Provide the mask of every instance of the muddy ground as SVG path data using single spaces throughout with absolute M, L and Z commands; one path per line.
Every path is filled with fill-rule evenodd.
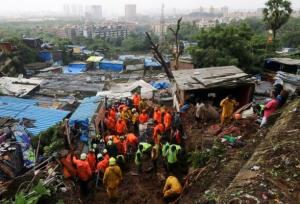
M 253 155 L 249 160 L 242 168 L 236 176 L 232 183 L 220 197 L 219 202 L 226 203 L 247 203 L 287 203 L 296 204 L 300 203 L 300 121 L 300 99 L 294 101 L 282 110 L 282 115 L 276 122 L 259 146 L 258 146 Z M 255 171 L 251 170 L 256 165 L 259 169 Z
M 236 125 L 240 128 L 242 137 L 245 144 L 243 147 L 232 147 L 228 145 L 223 145 L 224 151 L 220 157 L 209 160 L 208 164 L 204 166 L 205 170 L 192 185 L 187 187 L 178 203 L 250 203 L 297 203 L 300 199 L 299 189 L 300 183 L 299 143 L 300 139 L 300 100 L 298 99 L 281 110 L 282 114 L 273 127 L 265 129 L 259 129 L 257 124 L 252 120 L 245 120 L 239 121 Z M 132 204 L 145 203 L 150 204 L 154 203 L 158 204 L 165 203 L 162 199 L 162 191 L 166 175 L 161 162 L 159 163 L 158 173 L 150 172 L 145 172 L 141 175 L 137 175 L 133 162 L 131 160 L 129 169 L 124 172 L 124 180 L 119 190 L 120 194 L 117 203 L 121 204 L 126 203 Z M 60 199 L 67 203 L 77 204 L 81 203 L 92 204 L 100 203 L 107 204 L 112 202 L 107 199 L 105 188 L 101 185 L 96 189 L 94 180 L 91 184 L 91 189 L 89 197 L 85 199 L 80 199 L 79 189 L 71 182 L 66 182 L 70 189 L 65 193 L 59 193 L 55 195 L 55 201 L 46 200 L 38 203 L 55 203 Z M 218 137 L 210 134 L 205 130 L 212 124 L 207 124 L 199 129 L 193 129 L 196 127 L 189 127 L 190 132 L 186 141 L 186 146 L 189 151 L 210 148 L 216 143 Z M 184 184 L 187 171 L 179 176 L 180 181 Z M 256 171 L 249 170 L 255 165 L 259 166 L 261 169 Z M 151 167 L 151 163 L 146 163 L 145 170 Z M 190 168 L 190 172 L 194 169 Z

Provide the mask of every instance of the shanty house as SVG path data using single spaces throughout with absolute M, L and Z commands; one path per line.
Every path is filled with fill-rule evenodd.
M 83 62 L 72 62 L 74 63 L 69 63 L 69 65 L 64 68 L 63 73 L 68 74 L 77 74 L 81 73 L 86 72 L 88 68 L 87 63 Z
M 296 74 L 299 69 L 300 72 L 300 59 L 282 58 L 269 58 L 265 60 L 264 66 L 267 70 L 275 72 L 280 71 L 281 71 L 293 74 Z
M 31 124 L 24 125 L 27 131 L 33 136 L 35 136 L 60 122 L 66 117 L 67 117 L 70 112 L 66 111 L 47 108 L 39 107 L 38 105 L 38 101 L 33 99 L 24 99 L 4 96 L 0 96 L 0 117 L 8 117 L 13 118 L 20 121 L 21 124 L 26 122 Z
M 124 62 L 122 61 L 118 61 L 114 60 L 116 61 L 106 60 L 102 60 L 99 65 L 100 67 L 100 69 L 107 71 L 120 72 L 124 70 Z
M 42 82 L 42 80 L 37 78 L 31 78 L 29 79 L 23 78 L 5 77 L 1 77 L 0 80 L 0 91 L 2 94 L 14 96 L 19 97 L 23 97 L 31 94 L 37 90 L 39 89 L 40 85 Z
M 32 48 L 37 48 L 39 49 L 43 43 L 42 40 L 43 39 L 37 38 L 23 38 L 23 42 L 27 45 Z
M 161 68 L 161 64 L 154 58 L 150 57 L 146 57 L 144 60 L 144 66 L 147 68 L 155 68 L 159 69 Z
M 101 56 L 91 56 L 85 61 L 93 63 L 93 68 L 98 68 L 99 70 L 99 65 L 100 61 L 104 58 Z
M 43 50 L 39 52 L 39 59 L 43 62 L 51 62 L 52 64 L 53 59 L 52 52 L 48 50 Z
M 247 74 L 240 69 L 234 66 L 226 66 L 222 67 L 201 68 L 190 70 L 180 70 L 172 71 L 175 79 L 176 91 L 176 101 L 182 104 L 188 99 L 191 100 L 203 100 L 212 99 L 217 106 L 219 102 L 229 94 L 231 94 L 239 101 L 240 105 L 244 105 L 251 101 L 253 94 L 255 86 L 251 79 L 249 79 Z

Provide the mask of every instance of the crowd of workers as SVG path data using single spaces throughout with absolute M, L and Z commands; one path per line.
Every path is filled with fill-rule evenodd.
M 162 162 L 166 173 L 169 177 L 166 180 L 165 186 L 162 190 L 165 200 L 175 199 L 181 193 L 182 189 L 181 185 L 176 176 L 178 172 L 178 163 L 183 153 L 182 129 L 179 118 L 179 114 L 163 106 L 152 107 L 147 105 L 146 101 L 136 92 L 132 98 L 124 101 L 116 101 L 106 105 L 105 116 L 103 122 L 100 126 L 100 134 L 90 139 L 89 152 L 80 154 L 80 156 L 72 153 L 63 159 L 65 177 L 70 178 L 75 175 L 79 180 L 81 192 L 83 196 L 89 195 L 89 184 L 93 179 L 98 187 L 101 180 L 106 189 L 108 197 L 114 201 L 118 196 L 118 188 L 123 179 L 123 172 L 131 167 L 129 163 L 134 163 L 137 175 L 150 171 L 158 172 L 158 162 Z M 145 169 L 145 162 L 151 165 L 150 169 Z
M 176 198 L 183 191 L 180 183 L 176 176 L 178 172 L 178 165 L 182 159 L 183 152 L 183 126 L 182 128 L 180 113 L 174 111 L 163 106 L 152 107 L 147 105 L 146 101 L 136 92 L 131 99 L 116 101 L 110 104 L 106 103 L 105 114 L 104 119 L 99 128 L 101 130 L 99 135 L 91 138 L 88 152 L 80 154 L 80 158 L 72 153 L 67 155 L 62 161 L 64 165 L 64 174 L 67 179 L 75 175 L 79 180 L 81 192 L 83 196 L 89 195 L 89 184 L 91 180 L 96 180 L 96 186 L 98 186 L 101 180 L 106 188 L 108 197 L 114 201 L 118 196 L 118 188 L 123 179 L 123 171 L 128 169 L 130 163 L 134 163 L 137 174 L 142 174 L 146 172 L 144 165 L 146 163 L 151 164 L 151 171 L 157 172 L 158 168 L 158 160 L 162 163 L 166 173 L 169 177 L 166 180 L 163 190 L 164 199 L 168 201 Z M 279 107 L 285 102 L 286 96 L 281 86 L 276 86 L 272 94 L 272 99 L 259 108 L 261 108 L 260 114 L 263 114 L 262 125 L 266 123 L 268 117 Z M 239 104 L 230 94 L 219 103 L 222 110 L 220 120 L 222 125 L 228 124 L 235 116 L 233 115 Z M 199 121 L 203 115 L 200 110 L 207 108 L 207 104 L 196 104 L 196 120 Z M 218 116 L 218 112 L 214 110 L 216 113 L 212 115 Z

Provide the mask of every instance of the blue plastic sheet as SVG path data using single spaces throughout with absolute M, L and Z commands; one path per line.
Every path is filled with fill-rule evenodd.
M 152 86 L 157 89 L 159 90 L 164 89 L 166 89 L 170 87 L 170 83 L 166 82 L 156 82 L 152 83 Z
M 30 137 L 25 130 L 23 126 L 17 125 L 15 126 L 14 126 L 13 130 L 12 130 L 18 144 L 20 144 L 22 151 L 23 155 L 24 165 L 26 168 L 30 168 L 34 166 L 34 159 L 35 157 L 31 147 L 31 142 Z

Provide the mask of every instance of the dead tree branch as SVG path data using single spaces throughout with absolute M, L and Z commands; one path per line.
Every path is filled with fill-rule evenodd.
M 145 34 L 149 41 L 150 42 L 152 51 L 153 51 L 154 57 L 161 65 L 164 69 L 167 76 L 170 81 L 173 81 L 174 79 L 174 77 L 170 69 L 164 59 L 164 58 L 161 53 L 159 49 L 159 44 L 155 44 L 152 39 L 149 33 L 147 31 Z
M 177 24 L 176 31 L 172 28 L 170 27 L 169 29 L 172 33 L 174 37 L 175 41 L 176 50 L 175 51 L 175 64 L 174 69 L 177 70 L 178 70 L 179 62 L 179 58 L 182 53 L 180 49 L 179 40 L 179 36 L 180 26 L 182 19 L 182 17 L 178 19 Z
M 179 203 L 179 202 L 182 198 L 185 193 L 189 187 L 193 185 L 193 183 L 197 181 L 201 174 L 202 174 L 207 170 L 207 166 L 205 167 L 196 169 L 192 172 L 187 175 L 184 180 L 185 180 L 183 187 L 182 192 L 178 198 L 173 202 L 171 203 L 174 204 Z

